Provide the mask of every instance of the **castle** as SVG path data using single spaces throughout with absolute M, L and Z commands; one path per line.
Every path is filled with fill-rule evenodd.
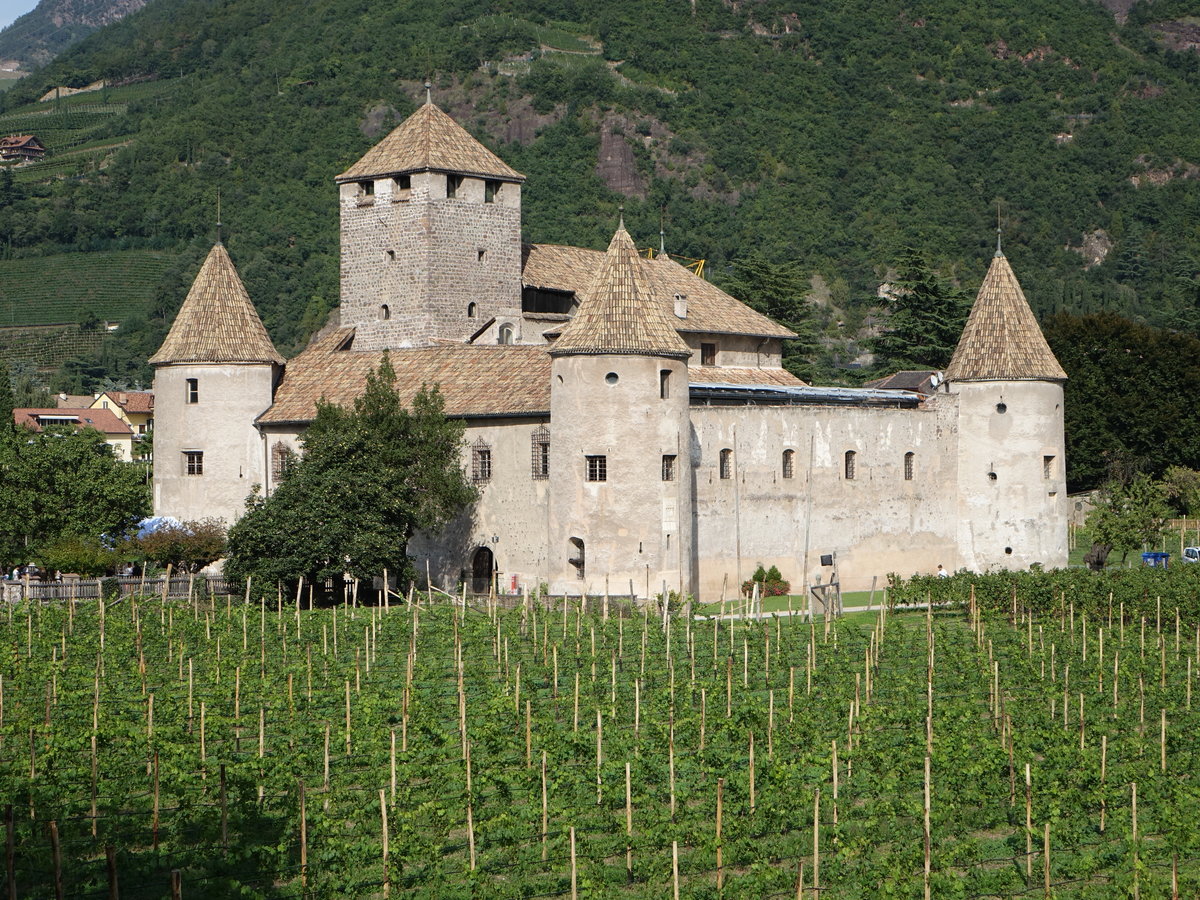
M 793 335 L 663 254 L 641 258 L 622 222 L 606 251 L 521 243 L 521 176 L 429 100 L 336 180 L 341 196 L 341 318 L 288 362 L 277 353 L 223 245 L 214 245 L 153 363 L 156 374 L 154 512 L 187 520 L 213 516 L 234 522 L 254 484 L 270 494 L 320 399 L 349 404 L 388 350 L 405 401 L 426 384 L 439 384 L 448 414 L 467 423 L 462 462 L 480 499 L 441 535 L 421 535 L 408 546 L 419 570 L 445 585 L 466 578 L 477 589 L 545 584 L 555 593 L 651 593 L 677 589 L 709 600 L 732 594 L 759 564 L 777 566 L 795 587 L 830 577 L 829 560 L 836 557 L 843 589 L 861 589 L 888 572 L 1063 566 L 1067 562 L 1062 370 L 1046 343 L 1007 259 L 997 250 L 946 372 L 899 382 L 907 388 L 825 388 L 806 385 L 781 367 L 782 344 Z

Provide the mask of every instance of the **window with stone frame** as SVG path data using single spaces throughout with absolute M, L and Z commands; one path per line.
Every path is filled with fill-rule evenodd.
M 446 188 L 446 196 L 449 200 L 455 198 L 464 181 L 464 177 L 460 175 L 454 175 L 447 175 Z
M 271 447 L 271 470 L 272 482 L 277 485 L 283 482 L 293 470 L 298 458 L 296 452 L 283 441 L 278 441 Z
M 186 378 L 185 395 L 185 402 L 188 404 L 194 404 L 198 403 L 199 397 L 198 382 L 198 378 Z
M 492 449 L 490 444 L 480 438 L 471 445 L 471 473 L 472 481 L 477 484 L 490 481 L 492 474 Z
M 856 451 L 850 450 L 845 452 L 844 459 L 844 478 L 847 480 L 854 480 L 856 476 Z
M 909 481 L 914 480 L 915 462 L 915 454 L 911 451 L 905 453 L 904 460 L 904 480 Z
M 795 451 L 791 449 L 784 449 L 782 456 L 782 477 L 786 479 L 792 479 L 794 476 L 794 467 Z
M 662 459 L 661 480 L 665 482 L 675 481 L 676 476 L 676 468 L 677 456 L 674 454 L 663 454 Z
M 187 476 L 203 476 L 203 463 L 204 455 L 203 451 L 195 450 L 183 450 L 184 464 L 184 471 Z
M 494 203 L 501 190 L 502 181 L 488 179 L 485 183 L 484 202 L 489 204 Z
M 540 426 L 531 434 L 531 467 L 532 477 L 537 480 L 543 480 L 549 478 L 550 440 L 550 430 L 544 426 Z
M 719 460 L 719 475 L 721 479 L 729 479 L 732 477 L 733 455 L 732 449 L 727 448 L 720 451 Z
M 586 457 L 586 480 L 590 482 L 607 482 L 607 460 L 605 455 L 590 455 Z
M 717 358 L 717 344 L 713 343 L 701 342 L 701 366 L 715 366 Z

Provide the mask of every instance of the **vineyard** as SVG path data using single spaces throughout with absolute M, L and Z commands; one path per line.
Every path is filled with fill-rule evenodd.
M 230 598 L 163 601 L 149 598 L 10 606 L 0 612 L 0 783 L 7 816 L 6 897 L 143 897 L 826 897 L 1195 896 L 1200 889 L 1196 716 L 1192 709 L 1193 671 L 1200 666 L 1200 629 L 1151 597 L 1083 613 L 1064 593 L 1030 612 L 1016 595 L 985 611 L 963 589 L 954 608 L 883 615 L 875 622 L 698 621 L 603 603 L 517 601 L 515 608 L 416 597 L 379 607 L 306 608 Z
M 90 312 L 100 320 L 119 322 L 132 313 L 145 311 L 171 261 L 171 256 L 165 252 L 131 250 L 0 260 L 0 327 L 49 325 L 79 322 Z

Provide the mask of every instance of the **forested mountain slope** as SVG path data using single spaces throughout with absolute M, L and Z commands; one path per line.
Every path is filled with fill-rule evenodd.
M 64 49 L 101 27 L 115 21 L 145 5 L 146 0 L 41 0 L 34 9 L 18 18 L 0 32 L 0 60 L 11 60 L 19 63 L 24 71 L 44 65 Z
M 529 0 L 516 15 L 509 5 L 481 0 L 320 0 L 300 5 L 250 0 L 161 0 L 93 35 L 2 98 L 10 112 L 55 84 L 150 79 L 164 90 L 124 108 L 88 137 L 120 136 L 101 161 L 68 177 L 0 182 L 0 241 L 12 256 L 135 248 L 169 249 L 179 255 L 144 317 L 128 322 L 129 345 L 87 371 L 130 377 L 139 372 L 132 348 L 151 344 L 178 308 L 201 254 L 213 240 L 219 189 L 230 250 L 281 351 L 295 351 L 338 301 L 335 176 L 415 106 L 430 75 L 436 100 L 529 179 L 524 196 L 525 239 L 604 246 L 622 203 L 630 230 L 642 247 L 655 242 L 662 221 L 672 253 L 708 260 L 709 277 L 720 282 L 732 260 L 754 252 L 820 278 L 829 327 L 856 330 L 894 259 L 911 246 L 970 291 L 978 285 L 994 246 L 998 201 L 1007 252 L 1038 312 L 1108 310 L 1195 332 L 1200 291 L 1200 55 L 1165 47 L 1161 23 L 1185 20 L 1184 0 L 1136 5 L 1123 26 L 1093 0 L 788 0 L 610 0 Z

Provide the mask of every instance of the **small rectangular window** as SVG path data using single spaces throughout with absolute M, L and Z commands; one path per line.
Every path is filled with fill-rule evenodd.
M 790 479 L 794 477 L 794 462 L 795 450 L 788 449 L 783 451 L 782 462 L 782 477 L 786 479 Z
M 588 482 L 603 482 L 607 481 L 607 473 L 606 456 L 602 455 L 586 456 L 586 477 Z
M 674 481 L 676 477 L 676 463 L 677 455 L 662 455 L 662 468 L 661 477 L 662 481 L 667 482 Z
M 483 262 L 486 257 L 486 249 L 480 247 L 477 251 L 477 262 Z
M 701 366 L 715 366 L 717 355 L 717 345 L 714 343 L 701 343 Z
M 407 175 L 396 176 L 393 180 L 393 200 L 398 201 L 405 201 L 411 198 L 411 176 Z
M 543 426 L 534 431 L 531 438 L 532 474 L 533 479 L 543 480 L 549 477 L 549 464 L 550 434 L 548 429 Z
M 185 474 L 189 476 L 199 476 L 203 475 L 203 451 L 190 451 L 183 451 L 185 466 Z
M 472 457 L 472 482 L 481 483 L 489 481 L 492 476 L 492 458 L 490 445 L 481 439 L 471 445 Z
M 198 403 L 198 379 L 189 377 L 186 381 L 186 387 L 185 402 L 188 404 L 194 404 Z
M 449 200 L 455 198 L 459 189 L 462 185 L 464 178 L 460 175 L 447 175 L 446 190 L 446 196 Z
M 845 452 L 844 463 L 844 475 L 846 480 L 854 480 L 856 473 L 856 452 L 852 450 Z
M 909 481 L 913 480 L 914 474 L 914 464 L 915 456 L 913 452 L 907 452 L 904 457 L 904 480 Z
M 721 449 L 719 459 L 719 474 L 721 479 L 728 479 L 732 477 L 732 449 Z
M 484 203 L 494 203 L 501 189 L 501 182 L 494 180 L 486 180 L 485 185 Z
M 1053 465 L 1055 457 L 1051 455 L 1043 456 L 1043 475 L 1044 479 L 1049 479 L 1053 477 Z
M 669 399 L 670 395 L 670 388 L 671 370 L 660 370 L 660 399 Z

